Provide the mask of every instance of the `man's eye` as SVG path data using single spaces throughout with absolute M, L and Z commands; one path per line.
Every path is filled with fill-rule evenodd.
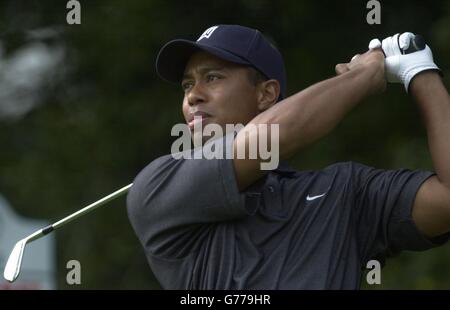
M 211 74 L 210 74 L 208 75 L 207 76 L 207 81 L 213 81 L 221 78 L 217 75 Z
M 184 82 L 186 83 L 182 83 L 182 90 L 185 91 L 189 90 L 192 86 L 192 83 L 188 82 Z

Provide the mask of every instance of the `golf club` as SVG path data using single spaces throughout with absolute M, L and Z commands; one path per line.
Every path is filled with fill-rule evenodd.
M 60 227 L 88 213 L 114 199 L 128 192 L 128 191 L 132 184 L 126 186 L 95 202 L 68 216 L 60 220 L 33 233 L 17 242 L 12 251 L 9 257 L 4 270 L 4 277 L 7 281 L 12 282 L 16 280 L 19 274 L 22 260 L 26 244 L 38 239 L 46 235 Z

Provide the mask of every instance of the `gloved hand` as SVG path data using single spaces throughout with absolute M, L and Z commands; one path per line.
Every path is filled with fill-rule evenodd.
M 403 83 L 406 91 L 408 92 L 410 83 L 415 76 L 421 72 L 428 70 L 440 70 L 434 62 L 431 50 L 424 42 L 418 45 L 424 45 L 424 48 L 415 46 L 417 40 L 415 40 L 416 36 L 412 33 L 406 32 L 404 33 L 385 38 L 381 43 L 379 39 L 373 39 L 369 44 L 369 49 L 377 48 L 381 47 L 385 55 L 385 71 L 387 81 L 393 83 Z

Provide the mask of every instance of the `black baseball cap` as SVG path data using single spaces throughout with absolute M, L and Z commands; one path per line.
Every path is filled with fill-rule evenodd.
M 161 49 L 158 54 L 156 62 L 156 70 L 159 76 L 163 79 L 170 82 L 180 82 L 182 78 L 186 65 L 193 53 L 200 50 L 207 52 L 222 59 L 233 63 L 252 66 L 269 79 L 276 79 L 280 84 L 280 96 L 278 100 L 286 98 L 286 76 L 283 58 L 281 54 L 258 30 L 238 25 L 217 25 L 211 27 L 204 31 L 196 41 L 192 41 L 181 39 L 173 40 L 165 44 Z

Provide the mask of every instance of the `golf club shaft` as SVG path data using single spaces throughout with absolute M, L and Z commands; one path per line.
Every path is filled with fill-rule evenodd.
M 54 223 L 35 232 L 28 237 L 28 242 L 38 239 L 43 236 L 70 222 L 94 210 L 99 207 L 120 196 L 128 192 L 129 189 L 132 185 L 132 183 L 128 185 L 93 203 L 66 217 Z

